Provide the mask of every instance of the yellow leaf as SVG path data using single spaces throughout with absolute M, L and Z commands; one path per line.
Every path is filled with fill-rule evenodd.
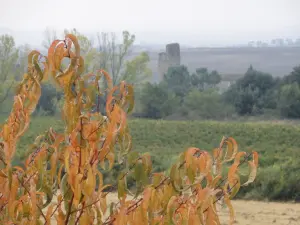
M 142 207 L 145 211 L 147 210 L 150 203 L 150 201 L 153 189 L 152 187 L 148 187 L 144 190 L 143 197 Z
M 81 216 L 79 222 L 80 225 L 81 225 L 94 224 L 92 223 L 91 222 L 91 221 L 89 217 L 89 216 L 86 211 L 84 211 Z
M 235 215 L 234 214 L 234 210 L 230 200 L 228 196 L 226 194 L 224 197 L 224 201 L 227 206 L 229 209 L 230 219 L 229 224 L 232 225 L 234 224 Z
M 250 167 L 250 172 L 249 176 L 248 181 L 243 184 L 242 186 L 246 186 L 253 182 L 255 180 L 257 172 L 257 168 L 255 164 L 255 162 L 249 161 L 248 160 L 249 169 Z
M 53 180 L 54 176 L 56 172 L 57 164 L 57 155 L 56 151 L 51 155 L 50 160 L 50 164 L 51 168 L 50 171 L 51 183 Z
M 216 187 L 218 182 L 222 177 L 223 176 L 219 175 L 215 177 L 212 182 L 211 187 L 214 188 Z
M 98 70 L 98 72 L 99 72 L 105 76 L 107 82 L 108 90 L 110 90 L 114 87 L 113 86 L 112 80 L 107 72 L 103 70 Z
M 64 156 L 64 160 L 66 172 L 69 173 L 69 169 L 70 171 L 69 166 L 70 168 L 69 164 L 70 154 L 71 147 L 67 147 L 66 149 L 65 147 Z
M 227 146 L 227 150 L 225 158 L 225 162 L 228 162 L 234 159 L 234 158 L 238 152 L 238 146 L 236 140 L 231 137 L 230 137 L 226 140 Z
M 194 154 L 198 151 L 200 151 L 200 149 L 192 147 L 193 148 L 188 148 L 185 153 L 186 166 L 189 167 L 193 165 L 194 158 Z
M 28 182 L 30 182 L 30 191 L 31 207 L 31 212 L 33 220 L 34 222 L 37 218 L 37 202 L 36 191 L 36 187 L 35 183 L 33 179 L 32 179 Z
M 234 164 L 239 164 L 240 163 L 240 159 L 241 157 L 246 155 L 246 152 L 241 152 L 237 153 L 235 157 Z
M 55 70 L 54 63 L 54 55 L 55 49 L 58 43 L 62 41 L 58 40 L 54 40 L 48 50 L 48 54 L 49 64 L 52 70 Z
M 9 211 L 9 215 L 12 217 L 14 217 L 14 212 L 15 208 L 13 207 L 12 206 L 16 199 L 17 195 L 18 188 L 19 186 L 19 182 L 17 178 L 17 175 L 13 174 L 12 177 L 11 187 L 10 189 L 8 205 Z
M 126 179 L 125 181 L 126 177 L 125 172 L 121 172 L 118 177 L 117 179 L 118 183 L 118 198 L 120 199 L 124 197 L 126 197 Z
M 4 124 L 2 130 L 2 136 L 4 140 L 4 141 L 8 141 L 10 130 L 9 126 L 7 125 L 9 124 Z
M 151 155 L 148 153 L 144 153 L 142 156 L 142 161 L 144 164 L 146 168 L 146 173 L 149 174 L 150 174 L 151 170 L 152 170 L 152 166 Z
M 255 151 L 251 152 L 253 153 L 253 161 L 255 166 L 258 167 L 258 153 Z
M 75 53 L 77 58 L 81 57 L 80 56 L 80 46 L 77 39 L 75 35 L 71 34 L 67 34 L 65 37 L 66 39 L 70 39 L 73 43 L 75 47 Z
M 173 221 L 173 216 L 177 207 L 178 207 L 177 198 L 177 196 L 172 196 L 169 201 L 167 207 L 167 214 L 169 222 Z
M 190 207 L 189 210 L 188 219 L 189 217 L 188 224 L 196 224 L 200 225 L 202 224 L 200 219 L 194 208 L 195 207 Z
M 56 48 L 54 54 L 54 62 L 53 67 L 54 65 L 55 70 L 60 70 L 61 64 L 62 58 L 63 60 L 64 50 L 65 50 L 64 47 L 64 43 L 62 42 L 60 43 L 56 46 Z
M 100 207 L 103 214 L 105 214 L 107 209 L 107 204 L 106 197 L 101 197 L 100 200 Z
M 53 209 L 54 205 L 52 204 L 48 207 L 46 215 L 46 225 L 51 225 L 51 216 Z
M 55 215 L 57 221 L 57 225 L 64 225 L 65 223 L 65 217 L 66 217 L 64 213 L 63 212 L 59 206 L 58 211 L 58 215 Z
M 109 169 L 110 171 L 113 167 L 115 158 L 115 154 L 111 152 L 109 152 L 106 157 L 109 162 Z
M 78 174 L 75 176 L 74 189 L 74 200 L 75 200 L 74 204 L 76 208 L 79 203 L 79 201 L 81 197 L 81 185 L 80 183 L 83 176 L 82 174 Z
M 93 173 L 91 165 L 90 167 L 89 165 L 87 174 L 87 178 L 84 182 L 83 189 L 83 193 L 88 196 L 91 197 L 92 193 L 93 194 L 95 190 L 96 181 L 95 180 L 95 175 Z
M 235 163 L 230 167 L 230 168 L 228 172 L 228 181 L 231 182 L 233 181 L 237 172 L 239 164 Z

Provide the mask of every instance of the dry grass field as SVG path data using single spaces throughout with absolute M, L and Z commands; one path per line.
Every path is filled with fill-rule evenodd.
M 236 220 L 235 224 L 244 225 L 300 225 L 300 204 L 290 203 L 284 203 L 264 202 L 254 201 L 234 200 L 233 203 L 236 215 Z M 225 209 L 221 209 L 220 214 L 222 225 L 227 225 L 229 220 L 229 216 L 227 208 L 223 208 Z M 108 203 L 113 201 L 117 202 L 118 200 L 116 194 L 110 194 L 108 197 Z
M 293 203 L 273 202 L 252 201 L 238 200 L 234 200 L 232 203 L 235 210 L 236 219 L 235 224 L 244 225 L 300 225 L 300 204 Z M 222 208 L 219 212 L 220 218 L 222 225 L 227 225 L 229 221 L 229 214 L 227 208 Z M 113 193 L 107 195 L 107 203 L 108 207 L 111 202 L 118 202 L 117 194 Z M 56 221 L 55 218 L 52 218 L 51 225 L 56 225 Z M 42 211 L 46 212 L 47 208 Z M 104 216 L 107 218 L 108 214 Z
M 235 209 L 236 215 L 236 224 L 245 225 L 300 225 L 300 204 L 288 203 L 261 202 L 255 201 L 250 201 L 236 200 L 232 202 Z M 227 219 L 228 221 L 228 214 L 226 210 L 220 212 L 221 217 L 222 225 L 228 224 Z
M 259 201 L 234 200 L 232 203 L 235 210 L 236 218 L 235 224 L 244 225 L 300 225 L 300 204 L 292 203 L 263 202 Z M 219 211 L 220 218 L 222 225 L 227 225 L 229 221 L 229 214 L 227 208 L 224 208 Z M 108 206 L 111 202 L 118 202 L 117 194 L 113 193 L 107 196 L 107 202 Z M 56 221 L 54 217 L 51 222 L 51 225 L 56 225 Z M 48 209 L 44 209 L 45 212 Z

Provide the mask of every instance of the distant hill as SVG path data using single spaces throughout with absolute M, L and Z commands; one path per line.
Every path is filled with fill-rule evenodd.
M 283 76 L 288 74 L 292 71 L 294 67 L 300 65 L 300 47 L 271 47 L 261 48 L 242 47 L 238 48 L 201 48 L 181 49 L 181 63 L 187 66 L 190 72 L 194 72 L 198 67 L 206 67 L 210 70 L 216 70 L 223 75 L 226 76 L 226 80 L 234 80 L 238 77 L 243 75 L 251 64 L 252 64 L 255 69 L 269 73 L 274 76 Z M 151 60 L 150 63 L 150 67 L 154 73 L 153 81 L 159 81 L 158 72 L 158 55 L 159 51 L 148 51 Z M 136 51 L 131 57 L 135 56 L 137 53 Z M 233 79 L 231 79 L 231 74 Z

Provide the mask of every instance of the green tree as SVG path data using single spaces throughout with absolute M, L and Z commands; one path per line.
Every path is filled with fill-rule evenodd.
M 43 90 L 39 101 L 37 105 L 37 111 L 40 112 L 42 111 L 45 115 L 54 115 L 56 111 L 57 107 L 56 108 L 56 103 L 62 99 L 62 93 L 61 91 L 57 91 L 51 84 L 47 83 L 41 85 Z
M 27 71 L 27 57 L 30 51 L 30 46 L 27 44 L 26 44 L 18 47 L 18 52 L 19 52 L 17 61 L 16 62 L 16 67 L 15 80 L 20 81 L 22 79 L 22 75 Z
M 265 94 L 267 91 L 273 87 L 275 83 L 273 78 L 272 75 L 259 71 L 255 70 L 252 66 L 250 66 L 245 74 L 243 78 L 242 78 L 237 81 L 237 85 L 242 88 L 248 88 L 248 87 L 253 90 L 254 90 L 257 88 L 258 88 L 261 95 Z
M 57 34 L 56 30 L 52 29 L 48 27 L 47 26 L 46 31 L 45 29 L 43 36 L 44 34 L 44 40 L 42 42 L 43 47 L 48 51 L 48 49 L 53 41 L 57 39 Z
M 279 100 L 278 107 L 282 116 L 290 118 L 300 118 L 300 90 L 299 85 L 295 82 L 291 84 L 286 84 L 281 87 L 279 95 Z
M 122 39 L 121 43 L 118 43 L 117 37 L 115 33 L 108 33 L 102 32 L 97 35 L 98 39 L 99 51 L 100 56 L 99 59 L 99 63 L 101 68 L 107 70 L 111 74 L 114 85 L 118 84 L 121 80 L 125 80 L 124 76 L 133 78 L 134 75 L 129 75 L 125 69 L 124 73 L 124 66 L 128 60 L 128 56 L 130 55 L 133 44 L 135 40 L 135 35 L 131 34 L 127 31 L 123 31 L 122 35 Z M 143 53 L 141 53 L 141 56 L 136 57 L 145 58 Z M 136 60 L 132 58 L 133 64 L 134 64 Z M 136 76 L 136 79 L 140 80 L 140 77 Z M 142 76 L 145 74 L 136 74 Z M 130 82 L 133 82 L 132 78 Z
M 18 58 L 18 51 L 15 45 L 15 42 L 13 37 L 9 35 L 5 34 L 5 35 L 0 36 L 0 83 L 1 81 L 0 88 L 0 104 L 4 102 L 7 98 L 15 82 L 14 77 L 17 71 L 16 62 Z
M 175 112 L 175 111 L 178 106 L 179 102 L 179 98 L 172 92 L 166 88 L 165 84 L 162 83 L 158 84 L 152 84 L 148 82 L 149 83 L 146 83 L 140 96 L 139 99 L 141 103 L 141 112 L 144 117 L 157 119 L 159 118 L 163 118 L 170 115 Z
M 141 53 L 135 57 L 131 58 L 131 49 L 135 40 L 135 35 L 130 34 L 128 31 L 123 31 L 122 35 L 122 39 L 120 42 L 117 38 L 117 34 L 113 33 L 102 32 L 97 34 L 98 45 L 97 49 L 98 53 L 97 63 L 100 68 L 105 70 L 109 72 L 112 78 L 113 84 L 116 85 L 123 80 L 131 84 L 135 85 L 135 95 L 137 96 L 141 90 L 140 84 L 144 83 L 152 74 L 151 70 L 149 69 L 148 64 L 150 60 L 149 55 L 145 52 Z M 106 96 L 98 96 L 97 100 L 101 103 L 98 105 L 105 105 Z M 104 81 L 100 86 L 105 89 L 106 84 Z
M 299 83 L 297 84 L 300 85 L 300 66 L 298 66 L 292 69 L 294 70 L 288 75 L 283 78 L 282 83 L 285 84 L 293 84 L 295 82 Z
M 204 89 L 211 88 L 215 88 L 217 84 L 219 84 L 221 80 L 221 75 L 215 70 L 209 73 L 207 68 L 198 68 L 197 70 L 196 68 L 196 73 L 193 73 L 191 77 L 191 80 L 193 87 L 197 88 L 199 90 L 203 91 Z
M 264 108 L 272 108 L 276 107 L 276 103 L 274 106 L 274 96 L 273 92 L 278 82 L 269 74 L 258 71 L 254 69 L 251 65 L 244 76 L 236 81 L 236 83 L 229 88 L 224 95 L 227 102 L 232 103 L 235 107 L 237 112 L 241 115 L 260 113 L 262 113 Z
M 152 74 L 152 72 L 148 65 L 150 61 L 150 57 L 149 56 L 146 52 L 142 52 L 142 53 L 133 59 L 129 61 L 126 62 L 124 67 L 124 71 L 122 74 L 122 80 L 125 80 L 130 83 L 135 85 L 135 87 L 140 84 L 146 81 Z
M 186 96 L 191 89 L 192 85 L 191 84 L 191 77 L 188 70 L 186 66 L 182 65 L 180 66 L 170 67 L 164 77 L 163 81 L 166 85 L 168 89 L 175 93 L 175 95 L 179 97 L 182 103 L 184 96 Z
M 216 89 L 209 89 L 202 91 L 196 90 L 198 89 L 194 89 L 185 97 L 184 102 L 184 109 L 188 111 L 187 116 L 188 118 L 193 119 L 199 119 L 197 118 L 206 119 L 222 119 L 230 117 L 233 114 L 234 110 L 229 104 L 224 103 L 221 96 Z
M 208 79 L 206 83 L 211 87 L 215 88 L 217 84 L 219 84 L 221 81 L 221 75 L 215 70 L 214 70 L 209 74 Z

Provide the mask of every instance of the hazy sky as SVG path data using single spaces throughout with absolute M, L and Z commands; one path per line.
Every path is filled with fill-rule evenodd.
M 152 43 L 156 42 L 161 43 L 172 41 L 179 41 L 188 44 L 215 43 L 244 42 L 260 39 L 267 39 L 279 37 L 289 37 L 293 38 L 300 37 L 300 0 L 50 0 L 0 0 L 0 26 L 14 30 L 23 31 L 31 30 L 42 31 L 48 26 L 58 29 L 71 28 L 76 27 L 79 31 L 88 32 L 109 31 L 119 31 L 126 29 L 136 34 L 138 40 Z

